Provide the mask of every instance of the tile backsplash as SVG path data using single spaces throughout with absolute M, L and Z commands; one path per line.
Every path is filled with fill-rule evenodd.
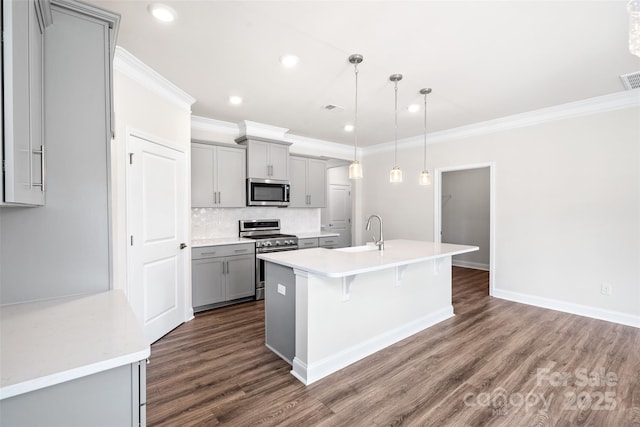
M 265 207 L 248 207 L 246 208 L 192 208 L 192 239 L 196 240 L 238 236 L 239 228 L 238 221 L 242 219 L 281 219 L 281 232 L 293 234 L 319 231 L 321 226 L 321 210 L 317 208 L 287 208 Z

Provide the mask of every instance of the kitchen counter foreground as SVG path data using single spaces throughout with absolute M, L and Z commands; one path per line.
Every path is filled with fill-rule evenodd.
M 4 399 L 146 359 L 150 353 L 150 347 L 136 318 L 123 292 L 116 290 L 103 293 L 0 306 L 0 399 Z

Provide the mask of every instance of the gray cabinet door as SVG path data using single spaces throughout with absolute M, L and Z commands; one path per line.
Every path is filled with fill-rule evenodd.
M 0 425 L 13 427 L 30 426 L 66 427 L 71 426 L 135 426 L 144 425 L 144 392 L 140 393 L 146 388 L 146 380 L 140 373 L 140 367 L 145 361 L 115 368 L 23 394 L 0 401 Z
M 214 194 L 214 179 L 215 147 L 203 144 L 192 144 L 191 149 L 191 203 L 192 207 L 215 207 L 216 198 Z
M 261 141 L 252 141 L 247 141 L 247 177 L 254 178 L 261 178 L 266 179 L 270 178 L 269 149 L 269 143 Z
M 245 173 L 246 165 L 245 150 L 237 148 L 194 143 L 191 147 L 191 175 L 192 207 L 246 207 Z
M 319 247 L 331 249 L 337 248 L 339 243 L 339 238 L 337 237 L 320 237 L 319 240 Z
M 326 203 L 326 162 L 321 160 L 311 159 L 307 159 L 307 187 L 308 201 L 307 206 L 310 207 L 320 208 L 325 207 Z
M 3 0 L 3 70 L 3 119 L 4 133 L 2 142 L 4 154 L 3 159 L 5 167 L 3 201 L 8 204 L 43 205 L 45 201 L 43 139 L 43 84 L 44 62 L 44 22 L 35 0 L 21 1 Z
M 223 273 L 225 259 L 220 256 L 215 258 L 207 258 L 192 261 L 192 303 L 194 308 L 200 307 L 225 301 L 225 296 L 224 277 Z
M 305 238 L 301 239 L 298 239 L 298 245 L 299 249 L 317 248 L 319 244 L 318 243 L 318 238 Z
M 289 207 L 307 207 L 306 176 L 307 167 L 306 165 L 307 159 L 299 157 L 291 156 L 290 159 L 290 203 Z
M 217 153 L 215 165 L 216 175 L 216 185 L 218 193 L 218 207 L 246 207 L 246 191 L 245 186 L 246 180 L 245 176 L 246 164 L 246 155 L 244 149 L 230 148 L 220 146 L 215 148 L 217 149 Z
M 273 144 L 269 144 L 269 160 L 271 167 L 270 179 L 289 180 L 289 145 L 284 145 L 272 143 Z
M 248 297 L 255 295 L 255 255 L 240 256 L 234 256 L 226 258 L 226 300 L 231 300 Z

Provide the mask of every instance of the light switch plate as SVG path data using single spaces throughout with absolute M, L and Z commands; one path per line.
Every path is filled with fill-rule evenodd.
M 278 284 L 277 287 L 277 291 L 279 294 L 286 295 L 286 286 L 282 285 L 283 284 Z

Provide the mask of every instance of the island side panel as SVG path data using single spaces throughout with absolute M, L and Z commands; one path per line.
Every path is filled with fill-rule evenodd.
M 439 259 L 357 275 L 351 284 L 349 300 L 343 301 L 343 280 L 309 275 L 305 278 L 301 275 L 296 276 L 297 291 L 304 289 L 307 295 L 297 294 L 296 328 L 303 328 L 305 333 L 296 329 L 297 340 L 296 347 L 297 367 L 294 360 L 294 370 L 299 378 L 304 376 L 308 384 L 388 346 L 452 316 L 453 312 L 451 301 L 451 256 Z M 297 371 L 298 367 L 306 367 L 306 372 Z
M 267 347 L 286 361 L 291 364 L 295 355 L 295 297 L 296 293 L 295 276 L 292 268 L 269 262 L 265 262 L 265 342 Z

